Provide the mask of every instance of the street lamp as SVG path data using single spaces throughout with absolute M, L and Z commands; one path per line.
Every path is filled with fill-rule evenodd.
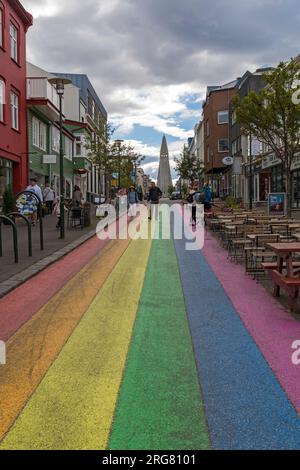
M 60 121 L 59 119 L 60 127 L 60 238 L 63 239 L 65 238 L 65 224 L 64 201 L 65 196 L 64 175 L 64 158 L 63 135 L 63 111 L 62 106 L 65 86 L 72 83 L 71 80 L 59 77 L 55 77 L 48 80 L 50 84 L 55 86 L 57 93 L 59 97 L 59 105 Z
M 118 183 L 118 187 L 120 190 L 121 186 L 121 147 L 124 142 L 124 140 L 122 140 L 118 139 L 120 140 L 115 140 L 115 143 L 118 149 Z

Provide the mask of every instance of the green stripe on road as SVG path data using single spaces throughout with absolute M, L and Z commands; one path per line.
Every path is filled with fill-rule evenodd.
M 158 240 L 153 242 L 152 249 L 141 298 L 133 337 L 127 361 L 127 366 L 122 385 L 111 434 L 109 449 L 128 450 L 188 450 L 209 449 L 210 445 L 205 416 L 185 307 L 175 252 L 172 240 Z

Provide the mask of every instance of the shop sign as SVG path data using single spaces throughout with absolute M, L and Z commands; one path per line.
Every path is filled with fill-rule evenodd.
M 56 155 L 44 155 L 43 158 L 43 164 L 56 164 L 57 159 Z
M 268 196 L 268 211 L 270 216 L 284 216 L 286 213 L 286 193 L 269 193 Z

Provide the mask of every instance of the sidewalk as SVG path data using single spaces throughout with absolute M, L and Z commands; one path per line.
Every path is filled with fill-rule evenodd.
M 0 283 L 6 281 L 12 277 L 28 268 L 47 257 L 64 248 L 71 243 L 89 234 L 92 236 L 95 231 L 96 221 L 94 220 L 91 226 L 83 229 L 66 229 L 66 235 L 65 240 L 59 240 L 59 232 L 56 228 L 56 222 L 57 220 L 55 216 L 48 216 L 43 219 L 44 229 L 44 251 L 40 250 L 40 238 L 39 223 L 36 227 L 32 227 L 32 235 L 33 257 L 28 257 L 28 244 L 27 227 L 23 221 L 17 220 L 18 232 L 19 258 L 19 263 L 15 265 L 14 259 L 12 231 L 11 227 L 2 225 L 3 248 L 3 256 L 0 260 Z

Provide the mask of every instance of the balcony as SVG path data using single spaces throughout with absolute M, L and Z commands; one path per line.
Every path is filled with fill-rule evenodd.
M 38 107 L 40 111 L 44 113 L 51 121 L 55 121 L 59 119 L 59 97 L 54 86 L 50 84 L 47 78 L 27 78 L 27 100 L 29 105 Z M 63 115 L 64 113 L 64 101 L 63 103 Z

